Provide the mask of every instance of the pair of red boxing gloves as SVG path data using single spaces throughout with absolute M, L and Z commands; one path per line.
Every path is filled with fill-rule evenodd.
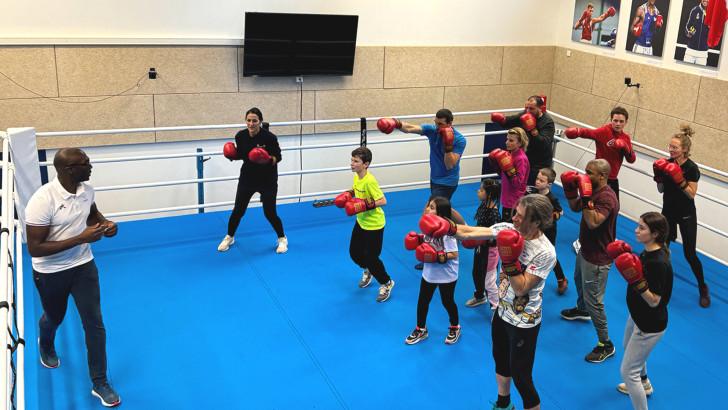
M 455 137 L 453 128 L 449 126 L 442 127 L 438 127 L 438 134 L 442 140 L 445 152 L 448 153 L 452 152 L 454 148 L 454 141 Z M 399 119 L 391 118 L 380 118 L 377 122 L 377 127 L 379 131 L 385 134 L 390 134 L 395 129 L 401 129 L 402 123 Z
M 253 162 L 257 164 L 267 164 L 272 162 L 272 158 L 268 152 L 264 148 L 260 147 L 254 147 L 248 154 L 248 159 Z M 230 160 L 235 160 L 239 159 L 236 147 L 233 142 L 228 142 L 224 144 L 223 151 L 223 155 Z
M 348 216 L 350 216 L 373 209 L 376 207 L 375 201 L 371 199 L 362 199 L 354 197 L 354 190 L 346 191 L 338 195 L 334 200 L 334 205 L 339 208 L 343 208 Z
M 630 245 L 621 240 L 615 240 L 607 245 L 606 251 L 610 258 L 614 260 L 616 268 L 631 287 L 638 293 L 642 293 L 648 290 L 648 283 L 644 277 L 642 265 L 638 256 L 633 253 Z
M 589 175 L 581 174 L 575 171 L 569 170 L 561 174 L 561 180 L 565 196 L 568 200 L 575 199 L 578 197 L 581 198 L 582 209 L 594 209 L 594 205 L 592 201 L 593 187 Z
M 522 127 L 529 133 L 536 129 L 537 119 L 530 112 L 526 112 L 519 117 Z M 506 116 L 502 113 L 491 113 L 491 121 L 505 127 L 506 120 Z
M 632 154 L 632 149 L 625 140 L 619 138 L 615 138 L 611 146 L 612 148 L 616 149 L 622 153 L 622 155 L 629 158 Z M 571 139 L 582 138 L 587 136 L 587 130 L 583 128 L 570 127 L 564 130 L 564 134 L 567 138 Z
M 653 162 L 654 181 L 658 183 L 664 183 L 666 177 L 669 179 L 682 189 L 686 188 L 688 184 L 684 177 L 681 167 L 676 162 L 670 162 L 664 158 L 660 158 Z

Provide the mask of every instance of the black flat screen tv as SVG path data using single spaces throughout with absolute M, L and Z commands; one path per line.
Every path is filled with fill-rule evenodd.
M 358 16 L 349 15 L 298 14 L 280 13 L 245 12 L 245 23 L 243 71 L 243 77 L 258 76 L 346 75 L 352 75 L 353 71 L 358 20 Z

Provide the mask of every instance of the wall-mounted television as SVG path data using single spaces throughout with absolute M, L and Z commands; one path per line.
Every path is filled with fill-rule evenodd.
M 353 75 L 353 70 L 358 20 L 358 16 L 349 15 L 298 14 L 282 13 L 245 12 L 243 76 L 292 76 L 315 75 Z

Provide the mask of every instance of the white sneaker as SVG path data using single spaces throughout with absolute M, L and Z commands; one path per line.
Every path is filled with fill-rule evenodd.
M 227 235 L 226 235 L 221 242 L 218 247 L 218 251 L 223 252 L 229 250 L 229 248 L 235 241 L 234 237 Z
M 573 245 L 574 252 L 577 254 L 579 253 L 581 246 L 579 241 L 578 239 L 574 241 L 572 245 Z
M 277 243 L 276 253 L 278 254 L 282 254 L 287 252 L 288 250 L 288 242 L 286 237 L 284 236 L 285 237 L 278 238 Z
M 646 380 L 642 380 L 642 385 L 645 392 L 646 396 L 650 396 L 652 395 L 654 391 L 649 379 L 644 379 Z M 620 383 L 617 387 L 618 391 L 624 394 L 629 394 L 625 383 Z

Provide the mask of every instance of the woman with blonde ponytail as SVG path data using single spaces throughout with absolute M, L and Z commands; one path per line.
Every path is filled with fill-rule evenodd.
M 700 172 L 697 165 L 689 158 L 694 131 L 688 124 L 681 124 L 679 132 L 671 138 L 668 148 L 670 158 L 666 159 L 662 158 L 655 161 L 653 167 L 658 190 L 663 193 L 663 206 L 662 213 L 668 221 L 670 234 L 668 238 L 668 244 L 676 239 L 678 226 L 682 238 L 684 255 L 696 277 L 699 291 L 699 303 L 701 307 L 707 308 L 711 302 L 708 288 L 704 278 L 703 266 L 697 255 L 696 249 L 697 233 L 697 220 L 695 203 L 694 199 L 698 189 L 698 181 L 700 177 Z

